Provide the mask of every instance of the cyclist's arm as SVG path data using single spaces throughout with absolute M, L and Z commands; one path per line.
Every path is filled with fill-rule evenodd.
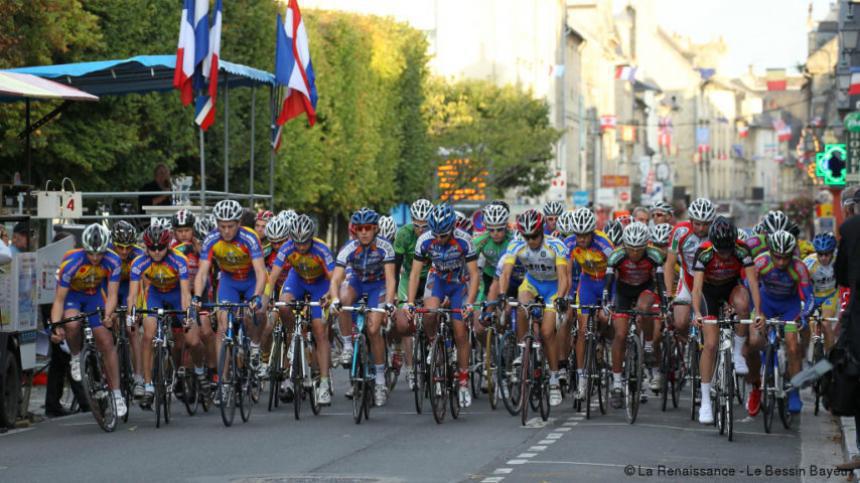
M 107 299 L 105 305 L 104 322 L 103 322 L 106 327 L 110 328 L 111 324 L 110 320 L 117 305 L 119 287 L 120 281 L 109 281 L 107 288 Z
M 201 258 L 199 262 L 198 272 L 197 272 L 194 283 L 193 294 L 198 297 L 202 296 L 205 287 L 208 280 L 208 276 L 211 268 L 211 260 Z
M 339 289 L 345 277 L 345 271 L 344 267 L 338 265 L 334 269 L 331 276 L 329 292 L 330 298 L 332 300 L 339 299 Z
M 180 280 L 179 286 L 180 284 L 181 302 L 182 310 L 187 310 L 190 304 L 191 298 L 190 283 L 187 279 L 185 280 Z
M 701 317 L 701 302 L 704 279 L 704 271 L 694 271 L 693 287 L 692 294 L 692 304 L 694 317 Z
M 129 285 L 129 293 L 126 305 L 129 311 L 128 313 L 130 314 L 131 308 L 136 306 L 136 302 L 139 295 L 140 289 L 140 282 L 136 280 L 130 280 Z
M 274 263 L 266 283 L 264 290 L 263 300 L 262 307 L 268 307 L 268 303 L 278 279 L 283 271 L 283 267 L 278 265 L 279 264 Z M 331 275 L 327 273 L 327 275 Z
M 663 266 L 663 276 L 665 287 L 668 291 L 674 291 L 674 268 L 677 261 L 677 253 L 670 248 L 667 253 L 666 260 Z
M 409 277 L 409 281 L 407 295 L 407 302 L 410 304 L 414 304 L 420 280 L 421 271 L 423 270 L 424 262 L 415 258 L 413 261 Z
M 654 276 L 656 285 L 660 299 L 665 306 L 668 302 L 665 284 L 665 278 L 663 272 L 663 266 L 657 266 Z
M 557 282 L 557 297 L 563 297 L 567 294 L 569 286 L 569 281 L 568 266 L 566 262 L 564 263 L 560 262 L 556 264 Z
M 761 308 L 760 286 L 758 280 L 758 273 L 754 265 L 744 268 L 746 279 L 748 282 L 751 296 L 753 303 L 753 309 L 758 313 Z
M 252 259 L 252 263 L 256 276 L 256 283 L 254 295 L 257 296 L 262 296 L 267 280 L 267 271 L 265 265 L 264 259 L 261 257 Z
M 61 320 L 63 317 L 65 299 L 69 291 L 69 287 L 64 287 L 58 284 L 56 289 L 55 296 L 52 307 L 51 312 L 51 321 L 53 322 Z
M 386 294 L 385 302 L 391 304 L 395 303 L 396 296 L 397 280 L 395 270 L 395 263 L 384 263 Z
M 399 279 L 401 272 L 404 259 L 404 258 L 403 254 L 395 252 L 394 267 L 395 265 L 395 276 Z
M 605 282 L 603 292 L 603 298 L 609 300 L 609 294 L 615 292 L 613 289 L 615 282 L 616 276 L 615 271 L 613 266 L 608 266 L 606 271 L 605 278 Z M 604 302 L 603 300 L 600 302 Z
M 503 266 L 502 272 L 499 278 L 498 286 L 500 294 L 507 294 L 510 282 L 510 278 L 513 271 L 514 265 L 513 263 L 508 263 L 506 262 Z
M 477 264 L 477 260 L 472 260 L 467 263 L 467 268 L 470 276 L 467 303 L 470 306 L 475 303 L 477 296 L 479 285 L 481 279 L 479 270 Z

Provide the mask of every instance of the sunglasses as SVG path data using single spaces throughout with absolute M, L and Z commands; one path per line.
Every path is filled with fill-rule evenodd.
M 133 245 L 127 244 L 121 244 L 115 243 L 114 246 L 119 249 L 130 249 L 134 246 Z
M 154 251 L 155 252 L 165 250 L 169 247 L 165 244 L 161 245 L 158 245 L 147 247 L 150 251 Z
M 371 231 L 375 228 L 376 225 L 366 224 L 362 224 L 358 225 L 354 225 L 356 226 L 354 228 L 356 232 L 360 232 Z
M 452 234 L 449 232 L 447 233 L 438 233 L 434 234 L 435 239 L 442 239 L 447 237 Z
M 772 257 L 777 260 L 790 260 L 792 257 L 792 255 L 782 255 L 772 254 Z
M 539 233 L 535 234 L 529 235 L 524 235 L 524 238 L 527 240 L 535 240 L 541 237 L 543 235 Z
M 507 231 L 508 230 L 504 227 L 500 227 L 494 228 L 495 227 L 491 227 L 487 230 L 491 233 L 503 233 Z

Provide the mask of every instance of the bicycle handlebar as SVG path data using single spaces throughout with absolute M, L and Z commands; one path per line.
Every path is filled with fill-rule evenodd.
M 103 315 L 103 309 L 99 309 L 97 310 L 84 313 L 80 313 L 76 315 L 64 318 L 58 321 L 54 322 L 48 320 L 44 320 L 43 325 L 45 329 L 51 328 L 51 329 L 57 326 L 64 325 L 69 323 L 81 321 L 87 319 L 91 316 L 96 314 Z
M 414 311 L 415 313 L 424 314 L 440 313 L 443 314 L 462 314 L 462 309 L 441 308 L 425 308 L 415 308 Z
M 364 306 L 341 306 L 340 309 L 349 312 L 366 312 L 385 313 L 389 312 L 385 309 L 379 308 L 375 308 Z
M 292 301 L 290 302 L 274 302 L 273 305 L 276 308 L 286 307 L 291 308 L 316 307 L 321 307 L 324 305 L 318 301 L 314 302 L 296 301 Z

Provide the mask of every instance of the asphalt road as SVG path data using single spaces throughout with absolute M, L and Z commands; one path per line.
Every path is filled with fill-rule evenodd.
M 253 481 L 487 481 L 715 481 L 716 477 L 669 474 L 666 468 L 690 471 L 705 467 L 734 472 L 734 481 L 826 481 L 810 477 L 812 463 L 829 468 L 842 460 L 834 427 L 827 416 L 812 416 L 807 403 L 801 423 L 787 431 L 777 422 L 773 434 L 765 435 L 760 418 L 737 421 L 735 442 L 717 435 L 716 430 L 690 421 L 688 400 L 682 400 L 680 408 L 661 413 L 655 399 L 645 404 L 635 425 L 628 425 L 621 410 L 585 419 L 583 414 L 574 412 L 567 401 L 553 411 L 547 424 L 534 420 L 525 428 L 502 407 L 492 412 L 485 396 L 478 400 L 456 420 L 436 424 L 426 405 L 424 415 L 415 415 L 412 396 L 402 379 L 385 407 L 372 409 L 370 420 L 354 425 L 350 401 L 344 398 L 345 372 L 338 368 L 334 404 L 314 417 L 306 405 L 302 419 L 296 422 L 290 405 L 269 413 L 263 403 L 255 407 L 249 423 L 242 423 L 238 415 L 232 428 L 224 428 L 216 407 L 208 413 L 188 417 L 178 401 L 173 407 L 174 418 L 167 427 L 155 428 L 154 414 L 133 407 L 128 424 L 121 424 L 115 433 L 105 434 L 87 413 L 49 420 L 0 436 L 0 481 L 112 481 Z M 796 472 L 786 478 L 772 473 L 777 470 Z M 839 475 L 831 481 L 845 481 Z

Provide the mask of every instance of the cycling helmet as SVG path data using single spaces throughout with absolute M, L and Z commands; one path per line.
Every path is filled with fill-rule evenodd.
M 380 216 L 375 210 L 370 209 L 366 207 L 362 207 L 351 215 L 350 223 L 354 225 L 374 225 L 378 224 Z
M 288 210 L 283 210 L 278 213 L 277 216 L 280 217 L 284 218 L 288 218 L 288 219 L 296 217 L 297 215 L 296 211 L 292 209 L 286 209 Z
M 737 239 L 741 241 L 746 241 L 749 237 L 748 233 L 744 230 L 738 227 L 737 232 Z
M 397 227 L 394 219 L 390 216 L 381 216 L 378 221 L 379 229 L 379 235 L 388 240 L 393 241 L 396 234 Z
M 305 243 L 312 240 L 316 232 L 316 227 L 314 222 L 308 215 L 302 214 L 297 217 L 289 227 L 289 237 L 296 243 Z
M 797 244 L 796 239 L 790 232 L 783 230 L 779 230 L 770 235 L 768 246 L 771 253 L 784 256 L 793 254 Z
M 632 222 L 624 229 L 622 237 L 624 245 L 631 248 L 637 248 L 646 246 L 650 238 L 650 232 L 647 225 L 641 222 Z
M 91 253 L 103 253 L 107 251 L 111 236 L 107 228 L 100 224 L 95 223 L 88 226 L 84 231 L 82 235 L 82 244 L 86 252 Z
M 191 211 L 187 209 L 181 209 L 173 215 L 171 222 L 172 228 L 193 228 L 195 220 L 195 217 Z
M 143 244 L 149 249 L 153 249 L 156 247 L 167 247 L 171 240 L 172 236 L 169 230 L 162 225 L 156 224 L 152 224 L 143 231 Z
M 571 217 L 571 233 L 579 235 L 590 233 L 596 229 L 597 220 L 595 214 L 590 209 L 583 207 L 573 210 Z
M 563 213 L 559 217 L 557 221 L 556 227 L 559 232 L 564 235 L 569 235 L 573 234 L 574 226 L 574 218 L 575 210 L 568 210 Z
M 444 235 L 453 231 L 456 220 L 456 216 L 453 209 L 446 203 L 441 203 L 433 208 L 427 219 L 429 227 L 432 233 L 436 235 Z
M 815 236 L 812 241 L 813 246 L 816 253 L 830 253 L 836 250 L 837 242 L 834 233 L 829 232 L 821 233 Z
M 268 221 L 265 228 L 265 234 L 267 239 L 272 242 L 277 243 L 285 240 L 289 235 L 289 222 L 283 217 L 276 216 Z
M 197 216 L 194 224 L 194 229 L 196 237 L 201 240 L 205 239 L 211 232 L 217 228 L 217 224 L 213 215 L 210 214 L 206 215 Z
M 236 200 L 221 200 L 213 207 L 213 213 L 217 221 L 239 221 L 243 214 L 243 208 Z
M 532 236 L 543 232 L 543 218 L 542 213 L 534 209 L 528 209 L 517 217 L 517 230 L 525 237 Z
M 170 218 L 155 218 L 152 222 L 153 225 L 157 225 L 167 230 L 172 230 L 172 223 Z
M 795 223 L 793 221 L 789 221 L 788 228 L 787 226 L 786 231 L 790 232 L 791 234 L 795 236 L 796 239 L 799 239 L 801 230 L 799 226 Z
M 772 210 L 766 214 L 762 222 L 767 234 L 772 234 L 781 230 L 787 230 L 789 223 L 788 217 L 781 211 L 777 210 Z
M 455 210 L 456 220 L 455 224 L 455 228 L 466 232 L 471 234 L 473 228 L 473 224 L 470 218 L 460 211 Z
M 708 232 L 708 238 L 715 248 L 721 250 L 732 248 L 735 244 L 737 240 L 737 229 L 731 221 L 727 218 L 722 216 L 718 216 L 711 225 Z
M 652 204 L 649 211 L 651 212 L 660 211 L 664 212 L 668 214 L 671 214 L 673 210 L 671 205 L 667 202 L 663 200 L 658 200 Z
M 660 246 L 664 246 L 669 244 L 671 234 L 673 227 L 671 224 L 667 223 L 655 224 L 651 229 L 651 239 L 652 243 Z
M 698 198 L 692 202 L 688 209 L 688 214 L 691 220 L 701 222 L 710 222 L 714 220 L 715 216 L 715 209 L 711 201 L 705 198 Z
M 617 220 L 610 220 L 605 226 L 603 231 L 607 236 L 614 246 L 620 245 L 622 241 L 622 237 L 623 227 L 621 223 Z
M 434 208 L 432 203 L 426 199 L 419 199 L 414 201 L 410 207 L 410 213 L 413 220 L 423 221 L 427 220 Z
M 509 217 L 509 211 L 504 205 L 491 203 L 483 208 L 484 224 L 488 227 L 502 227 L 507 225 Z
M 767 230 L 765 226 L 763 221 L 759 223 L 753 228 L 753 233 L 757 235 L 762 234 L 766 234 Z
M 510 212 L 510 208 L 509 204 L 505 201 L 503 200 L 497 199 L 490 202 L 490 205 L 495 205 L 503 207 L 509 214 Z
M 267 222 L 271 220 L 274 216 L 273 212 L 268 210 L 262 210 L 264 211 L 259 211 L 256 215 L 256 220 L 259 221 L 265 221 Z
M 137 240 L 137 232 L 134 226 L 130 223 L 124 220 L 121 220 L 114 224 L 111 235 L 111 239 L 115 245 L 122 245 L 126 246 L 135 244 Z
M 563 201 L 554 200 L 550 201 L 543 205 L 542 212 L 544 216 L 553 216 L 558 217 L 564 212 L 565 208 Z

